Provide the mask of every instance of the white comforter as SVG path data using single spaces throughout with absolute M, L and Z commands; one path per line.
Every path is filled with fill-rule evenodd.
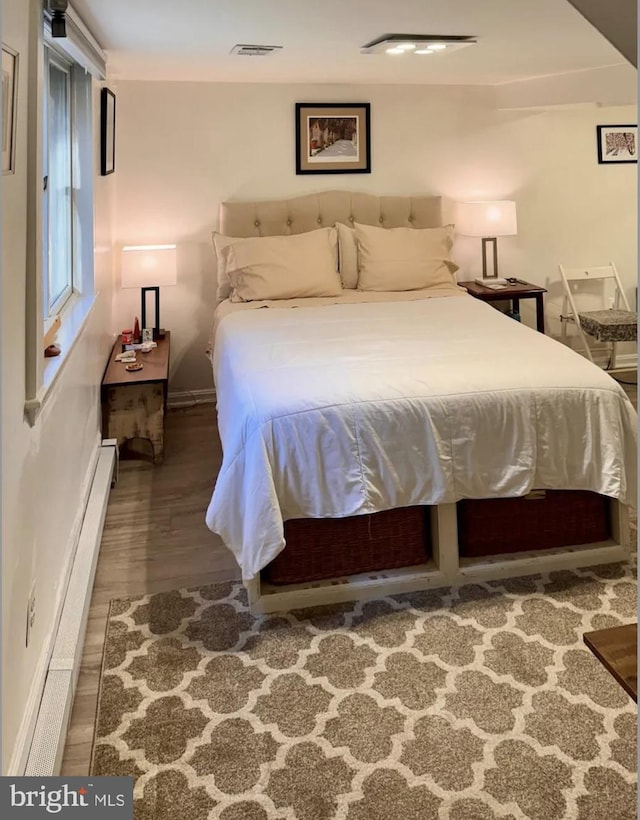
M 224 458 L 206 518 L 208 527 L 219 534 L 238 560 L 244 580 L 249 580 L 284 548 L 283 521 L 291 518 L 352 516 L 400 506 L 453 502 L 459 499 L 520 496 L 533 488 L 590 490 L 636 504 L 636 414 L 623 389 L 606 374 L 575 352 L 503 315 L 490 306 L 465 295 L 458 298 L 436 298 L 398 302 L 329 305 L 287 310 L 258 309 L 229 312 L 217 322 L 213 360 Z

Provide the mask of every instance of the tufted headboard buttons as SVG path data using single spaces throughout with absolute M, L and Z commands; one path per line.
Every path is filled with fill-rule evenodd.
M 226 236 L 267 236 L 303 233 L 324 226 L 331 226 L 338 222 L 351 225 L 355 222 L 388 228 L 401 227 L 429 228 L 442 226 L 441 198 L 436 196 L 381 196 L 345 191 L 327 191 L 286 200 L 260 201 L 233 201 L 223 202 L 220 207 L 219 231 Z

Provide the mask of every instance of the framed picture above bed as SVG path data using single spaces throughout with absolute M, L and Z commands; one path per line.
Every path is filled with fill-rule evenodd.
M 370 126 L 370 103 L 296 103 L 296 174 L 371 173 Z
M 623 163 L 637 163 L 637 125 L 597 125 L 597 140 L 598 164 Z

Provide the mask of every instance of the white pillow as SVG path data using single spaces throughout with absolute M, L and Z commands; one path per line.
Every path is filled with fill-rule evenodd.
M 357 246 L 354 228 L 342 223 L 336 223 L 336 227 L 338 231 L 339 259 L 339 268 L 343 286 L 345 288 L 355 289 L 357 287 L 358 273 L 358 269 Z
M 226 267 L 226 261 L 225 250 L 232 242 L 239 241 L 241 237 L 229 237 L 215 231 L 212 234 L 213 243 L 217 262 L 217 288 L 216 297 L 218 302 L 222 301 L 230 297 L 232 288 Z
M 358 289 L 368 291 L 400 291 L 455 286 L 453 274 L 459 267 L 449 258 L 453 241 L 453 226 L 423 229 L 408 228 L 404 227 L 388 229 L 354 223 L 358 254 Z
M 230 301 L 253 301 L 340 295 L 342 288 L 337 266 L 337 232 L 335 228 L 324 228 L 300 234 L 241 239 L 231 242 L 223 252 L 226 258 L 226 270 L 233 290 Z

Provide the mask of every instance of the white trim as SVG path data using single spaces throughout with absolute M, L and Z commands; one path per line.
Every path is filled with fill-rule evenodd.
M 66 12 L 66 16 L 71 21 L 93 49 L 98 53 L 102 60 L 106 62 L 107 57 L 101 45 L 78 14 L 73 6 L 69 5 Z
M 635 370 L 638 366 L 638 358 L 637 354 L 629 353 L 629 354 L 616 355 L 616 370 Z
M 6 775 L 16 777 L 24 774 L 37 720 L 39 708 L 45 684 L 49 661 L 49 657 L 52 650 L 52 645 L 47 651 L 42 653 L 33 674 L 31 687 L 24 709 L 22 720 L 20 724 L 12 754 Z
M 167 405 L 169 409 L 189 407 L 202 404 L 215 404 L 216 400 L 216 393 L 215 389 L 199 389 L 190 391 L 181 391 L 169 392 L 168 396 Z
M 45 108 L 43 118 L 43 138 L 46 148 L 43 159 L 43 174 L 49 183 L 43 191 L 42 218 L 44 236 L 43 245 L 43 311 L 45 318 L 52 317 L 60 313 L 74 293 L 74 276 L 76 265 L 75 252 L 76 232 L 74 226 L 76 207 L 75 178 L 77 174 L 73 157 L 75 138 L 75 119 L 72 68 L 73 64 L 70 60 L 53 49 L 45 45 L 44 54 L 44 87 L 43 100 Z M 68 140 L 68 182 L 71 193 L 66 215 L 68 219 L 67 249 L 70 263 L 65 287 L 51 303 L 51 258 L 50 253 L 51 239 L 50 208 L 51 174 L 51 147 L 53 140 L 49 117 L 49 101 L 51 93 L 51 70 L 52 66 L 66 76 L 65 90 L 66 103 L 65 136 Z
M 99 293 L 83 296 L 76 294 L 69 300 L 59 315 L 62 323 L 56 337 L 56 343 L 60 345 L 61 351 L 59 356 L 46 359 L 43 372 L 43 382 L 36 397 L 25 401 L 25 416 L 30 426 L 34 426 L 37 418 L 51 394 L 52 389 L 82 334 L 95 306 Z M 43 357 L 43 350 L 39 353 Z
M 72 6 L 70 4 L 65 12 L 67 27 L 67 38 L 53 38 L 51 31 L 50 14 L 46 8 L 44 14 L 43 37 L 45 43 L 57 49 L 60 53 L 64 53 L 99 80 L 104 80 L 106 76 L 106 54 L 98 42 Z
M 79 542 L 82 525 L 100 452 L 100 439 L 99 434 L 96 439 L 95 449 L 84 477 L 79 504 L 69 536 L 63 570 L 61 574 L 61 583 L 53 619 L 53 626 L 46 640 L 33 676 L 30 690 L 7 773 L 11 776 L 23 776 L 34 732 L 48 668 L 53 652 L 59 622 L 61 617 L 65 595 L 72 569 L 74 556 Z
M 612 537 L 604 542 L 553 549 L 469 559 L 459 557 L 456 508 L 455 504 L 438 505 L 431 512 L 433 560 L 422 565 L 299 584 L 275 585 L 263 582 L 259 574 L 246 584 L 251 613 L 268 613 L 372 598 L 447 586 L 458 586 L 479 581 L 485 581 L 621 561 L 627 558 L 630 545 L 630 533 L 628 519 L 628 507 L 611 498 Z

